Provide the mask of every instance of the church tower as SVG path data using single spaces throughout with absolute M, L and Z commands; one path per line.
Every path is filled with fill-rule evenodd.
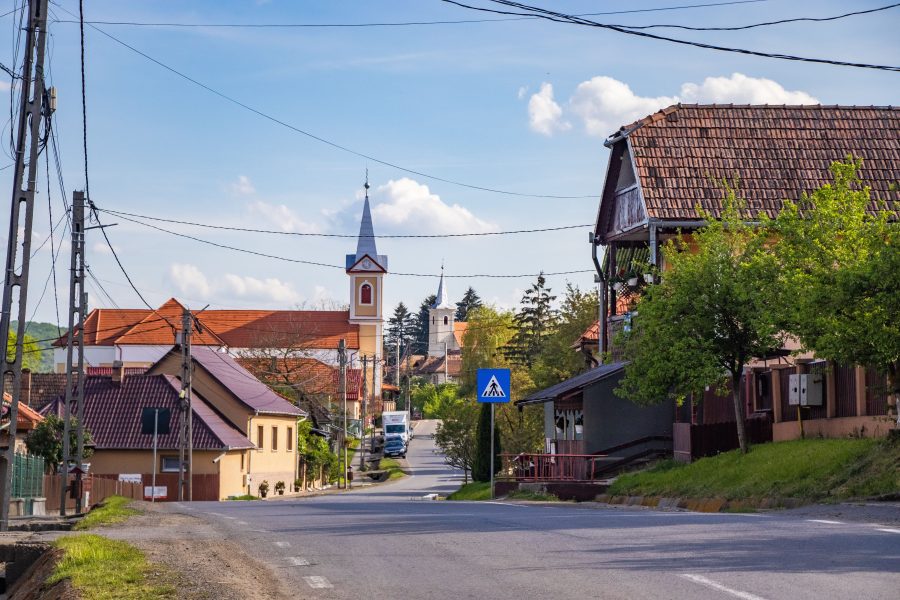
M 454 334 L 456 307 L 449 302 L 447 290 L 444 282 L 443 267 L 442 265 L 440 280 L 435 302 L 429 309 L 429 337 L 428 356 L 444 356 L 446 352 L 460 350 Z
M 350 280 L 350 323 L 359 326 L 359 361 L 366 355 L 370 365 L 375 365 L 367 372 L 367 388 L 373 397 L 380 396 L 382 389 L 383 315 L 383 277 L 387 273 L 388 257 L 377 253 L 375 237 L 368 194 L 369 185 L 366 179 L 365 188 L 365 197 L 357 245 L 356 253 L 346 255 L 345 268 Z

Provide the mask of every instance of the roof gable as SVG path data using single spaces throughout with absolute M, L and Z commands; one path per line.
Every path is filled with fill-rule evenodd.
M 181 332 L 185 307 L 174 298 L 171 298 L 158 309 L 149 313 L 143 320 L 129 329 L 115 340 L 115 344 L 126 345 L 168 345 L 176 343 L 175 332 Z M 199 330 L 195 326 L 192 335 L 192 343 L 200 345 L 213 345 L 224 346 L 225 344 L 215 333 L 204 327 Z

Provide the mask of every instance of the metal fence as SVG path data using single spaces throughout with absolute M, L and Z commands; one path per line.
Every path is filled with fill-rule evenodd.
M 11 498 L 35 498 L 44 497 L 44 490 L 43 486 L 45 463 L 43 458 L 27 454 L 15 453 Z
M 562 481 L 577 482 L 595 481 L 593 462 L 606 456 L 602 455 L 568 454 L 537 454 L 523 453 L 518 455 L 510 454 L 501 454 L 502 467 L 496 476 L 498 480 L 506 480 L 522 482 Z

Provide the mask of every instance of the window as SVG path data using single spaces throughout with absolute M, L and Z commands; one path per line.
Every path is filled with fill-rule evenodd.
M 289 427 L 287 428 L 286 445 L 286 449 L 289 451 L 293 451 L 293 428 Z
M 179 468 L 179 458 L 174 456 L 162 456 L 161 459 L 161 472 L 172 472 L 177 473 Z
M 241 451 L 240 458 L 240 470 L 243 472 L 245 469 L 245 453 Z
M 448 316 L 444 316 L 443 322 L 444 320 L 444 325 L 448 325 L 449 320 Z
M 432 317 L 432 325 L 434 325 L 436 321 L 435 322 L 435 317 Z
M 256 442 L 258 451 L 262 451 L 264 446 L 264 426 L 257 426 L 257 440 Z
M 272 428 L 272 437 L 271 448 L 272 452 L 277 451 L 278 447 L 277 441 L 278 437 L 278 429 L 275 425 Z
M 360 304 L 368 305 L 372 305 L 372 286 L 368 283 L 364 283 L 360 289 Z

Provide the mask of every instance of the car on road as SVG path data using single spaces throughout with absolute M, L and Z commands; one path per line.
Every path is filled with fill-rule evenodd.
M 398 456 L 405 459 L 407 447 L 403 440 L 400 436 L 388 436 L 385 441 L 383 452 L 384 457 L 394 456 Z

